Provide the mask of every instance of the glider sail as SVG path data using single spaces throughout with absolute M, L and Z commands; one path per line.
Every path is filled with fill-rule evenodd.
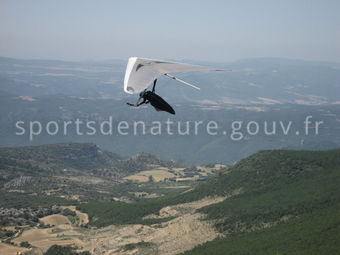
M 141 92 L 147 88 L 154 80 L 163 75 L 167 75 L 169 77 L 192 87 L 199 89 L 198 87 L 189 83 L 179 79 L 169 74 L 169 73 L 176 72 L 206 71 L 218 71 L 222 70 L 210 67 L 180 63 L 149 59 L 134 57 L 129 58 L 125 74 L 124 83 L 124 92 L 131 94 L 136 94 Z

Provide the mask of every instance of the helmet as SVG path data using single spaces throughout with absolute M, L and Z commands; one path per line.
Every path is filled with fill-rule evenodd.
M 140 92 L 139 96 L 142 97 L 145 95 L 146 91 L 145 89 L 144 91 Z

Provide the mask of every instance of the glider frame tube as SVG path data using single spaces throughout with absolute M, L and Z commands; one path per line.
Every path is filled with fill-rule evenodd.
M 165 73 L 164 75 L 169 77 L 170 78 L 182 83 L 198 90 L 200 90 L 200 88 L 194 85 L 180 79 L 175 77 L 176 76 L 173 76 L 169 74 Z

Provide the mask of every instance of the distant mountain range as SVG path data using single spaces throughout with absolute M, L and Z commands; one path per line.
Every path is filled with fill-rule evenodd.
M 256 59 L 248 59 L 232 62 L 219 63 L 195 62 L 195 64 L 214 66 L 232 71 L 222 72 L 196 72 L 184 74 L 178 74 L 178 77 L 198 85 L 202 90 L 198 92 L 165 77 L 159 79 L 157 91 L 172 103 L 181 103 L 185 102 L 214 105 L 219 104 L 279 104 L 288 103 L 313 105 L 322 104 L 339 104 L 340 84 L 340 63 L 314 62 L 284 59 L 264 58 Z M 24 96 L 38 97 L 44 95 L 50 95 L 61 94 L 69 96 L 88 98 L 129 98 L 122 89 L 124 74 L 127 60 L 118 60 L 95 62 L 72 62 L 48 60 L 27 60 L 0 58 L 0 89 L 17 95 Z M 193 63 L 193 61 L 187 60 L 187 62 Z

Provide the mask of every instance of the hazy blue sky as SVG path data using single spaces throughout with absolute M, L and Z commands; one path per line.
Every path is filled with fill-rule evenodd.
M 138 56 L 154 58 L 192 59 L 218 61 L 226 61 L 251 57 L 280 57 L 313 60 L 340 61 L 340 0 L 256 0 L 250 1 L 242 0 L 228 1 L 170 0 L 166 1 L 156 0 L 122 1 L 58 0 L 54 1 L 42 0 L 0 0 L 0 56 L 23 58 L 47 58 L 73 60 L 125 58 L 129 56 Z

